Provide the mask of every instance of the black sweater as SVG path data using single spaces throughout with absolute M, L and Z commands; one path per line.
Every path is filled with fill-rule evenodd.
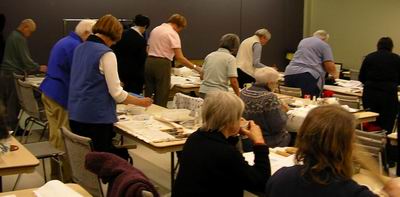
M 122 82 L 127 83 L 133 83 L 138 82 L 143 84 L 144 78 L 144 65 L 146 60 L 147 54 L 146 50 L 147 46 L 147 42 L 146 39 L 133 29 L 129 28 L 123 32 L 122 38 L 117 44 L 112 47 L 116 55 L 118 63 L 118 72 L 120 76 Z
M 355 181 L 351 180 L 334 181 L 330 184 L 326 185 L 322 185 L 308 181 L 301 174 L 301 165 L 295 166 L 282 168 L 275 173 L 268 181 L 266 189 L 266 197 L 291 197 L 295 196 L 314 197 L 376 197 L 367 187 L 358 185 Z
M 232 197 L 237 196 L 243 196 L 243 191 L 246 190 L 254 192 L 263 192 L 267 180 L 270 176 L 270 165 L 268 155 L 269 153 L 267 145 L 258 145 L 254 146 L 255 162 L 254 166 L 251 166 L 247 163 L 242 155 L 230 141 L 231 140 L 225 138 L 221 132 L 213 131 L 204 131 L 198 130 L 189 137 L 184 146 L 181 158 L 181 164 L 175 184 L 172 193 L 172 197 L 177 197 L 188 196 L 192 197 L 201 196 L 228 196 Z

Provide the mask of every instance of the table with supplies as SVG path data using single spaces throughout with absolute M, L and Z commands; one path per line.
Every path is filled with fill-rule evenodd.
M 5 142 L 5 144 L 9 144 L 12 151 L 7 152 L 0 154 L 0 191 L 2 191 L 2 181 L 1 177 L 7 175 L 27 173 L 31 173 L 35 171 L 35 167 L 39 165 L 39 160 L 30 152 L 17 140 L 11 135 Z
M 168 109 L 154 104 L 147 108 L 130 105 L 117 105 L 117 112 L 119 121 L 113 125 L 117 128 L 117 132 L 126 137 L 158 153 L 171 153 L 171 187 L 174 181 L 175 169 L 174 153 L 181 150 L 188 136 L 197 129 L 198 125 L 194 125 L 194 117 L 189 116 L 190 110 L 182 109 Z M 180 122 L 182 124 L 177 124 L 176 122 Z
M 356 96 L 360 98 L 362 97 L 363 88 L 363 84 L 360 81 L 352 80 L 336 79 L 335 82 L 336 85 L 324 85 L 324 90 L 328 90 L 336 93 L 350 96 Z
M 31 85 L 33 87 L 38 89 L 41 83 L 43 82 L 44 78 L 45 77 L 29 76 L 25 78 L 25 81 Z
M 174 95 L 179 92 L 187 94 L 193 94 L 193 93 L 198 96 L 199 88 L 201 84 L 201 81 L 199 73 L 185 67 L 181 67 L 183 68 L 173 68 L 171 78 L 171 83 L 170 98 L 173 98 Z
M 287 113 L 288 115 L 287 127 L 286 127 L 289 132 L 297 132 L 304 120 L 310 110 L 320 105 L 327 104 L 332 104 L 336 102 L 335 99 L 330 98 L 320 99 L 317 101 L 313 101 L 309 99 L 306 99 L 289 96 L 288 95 L 276 94 L 281 101 L 288 103 L 291 108 Z M 348 106 L 342 106 L 346 109 L 353 113 L 355 117 L 358 125 L 365 122 L 371 122 L 376 121 L 376 119 L 379 115 L 378 113 L 349 108 Z

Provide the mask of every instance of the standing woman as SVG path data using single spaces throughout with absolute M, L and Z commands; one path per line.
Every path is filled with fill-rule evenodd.
M 222 36 L 218 50 L 213 52 L 206 56 L 203 66 L 203 69 L 201 73 L 201 77 L 203 80 L 199 90 L 200 94 L 200 97 L 204 98 L 207 93 L 218 90 L 228 91 L 229 85 L 232 87 L 236 95 L 239 96 L 239 87 L 237 79 L 238 76 L 235 57 L 231 54 L 235 54 L 237 52 L 240 42 L 239 37 L 235 34 L 226 34 Z
M 148 56 L 145 66 L 145 94 L 148 98 L 154 94 L 154 98 L 155 104 L 165 107 L 167 105 L 170 87 L 171 71 L 171 63 L 174 58 L 185 66 L 198 72 L 202 71 L 198 66 L 190 62 L 183 54 L 181 47 L 181 41 L 178 33 L 179 33 L 187 26 L 187 21 L 185 17 L 179 14 L 174 14 L 168 19 L 167 23 L 163 23 L 152 30 L 148 43 L 149 46 L 148 51 L 149 58 Z
M 128 153 L 126 149 L 117 149 L 112 143 L 112 139 L 115 135 L 113 128 L 113 123 L 117 122 L 116 111 L 116 103 L 133 104 L 146 107 L 152 104 L 151 98 L 138 98 L 130 95 L 122 89 L 118 75 L 116 56 L 110 48 L 111 45 L 121 39 L 123 28 L 120 22 L 113 15 L 105 15 L 98 20 L 93 28 L 93 35 L 90 35 L 86 42 L 79 45 L 75 50 L 72 64 L 68 104 L 69 118 L 71 130 L 76 134 L 91 138 L 95 151 L 110 152 L 118 155 L 125 159 L 129 157 Z

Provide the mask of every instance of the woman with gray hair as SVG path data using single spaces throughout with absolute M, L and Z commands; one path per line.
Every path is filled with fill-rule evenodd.
M 172 197 L 189 196 L 243 196 L 243 191 L 261 192 L 265 184 L 271 173 L 269 160 L 268 156 L 269 152 L 259 126 L 250 120 L 248 127 L 244 128 L 240 126 L 241 118 L 244 108 L 244 104 L 240 98 L 228 92 L 220 91 L 216 91 L 208 94 L 202 107 L 202 112 L 203 124 L 201 128 L 189 136 L 184 146 L 181 157 L 181 164 L 172 193 Z M 234 145 L 238 142 L 237 137 L 239 133 L 247 136 L 254 144 L 253 150 L 255 157 L 253 166 L 249 165 Z
M 288 108 L 286 104 L 280 102 L 276 95 L 273 92 L 278 86 L 279 73 L 271 67 L 265 67 L 264 68 L 258 69 L 255 74 L 256 81 L 254 85 L 248 88 L 243 89 L 240 96 L 245 104 L 245 109 L 243 117 L 249 120 L 254 120 L 254 122 L 260 126 L 263 132 L 264 139 L 266 140 L 269 147 L 287 146 L 290 141 L 290 134 L 285 130 L 287 119 L 287 114 Z M 247 140 L 243 140 L 243 147 L 244 151 L 251 151 L 251 142 Z
M 213 52 L 206 56 L 203 66 L 203 69 L 201 73 L 201 77 L 203 80 L 199 90 L 200 94 L 200 97 L 204 98 L 206 94 L 213 91 L 220 90 L 224 91 L 228 91 L 229 85 L 234 89 L 235 94 L 239 96 L 239 88 L 237 78 L 237 73 L 236 62 L 235 57 L 231 54 L 236 54 L 238 48 L 240 43 L 239 37 L 235 34 L 225 34 L 220 40 L 219 49 Z

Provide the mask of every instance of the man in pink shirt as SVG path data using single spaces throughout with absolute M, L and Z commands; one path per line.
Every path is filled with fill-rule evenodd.
M 148 97 L 154 95 L 154 103 L 158 105 L 166 107 L 168 99 L 170 87 L 171 69 L 171 63 L 174 57 L 177 60 L 185 66 L 198 72 L 200 72 L 201 68 L 192 63 L 182 54 L 180 37 L 178 33 L 186 27 L 187 21 L 184 16 L 178 14 L 174 14 L 168 19 L 167 23 L 163 23 L 152 30 L 148 43 L 149 47 L 148 56 L 145 66 L 145 96 Z

